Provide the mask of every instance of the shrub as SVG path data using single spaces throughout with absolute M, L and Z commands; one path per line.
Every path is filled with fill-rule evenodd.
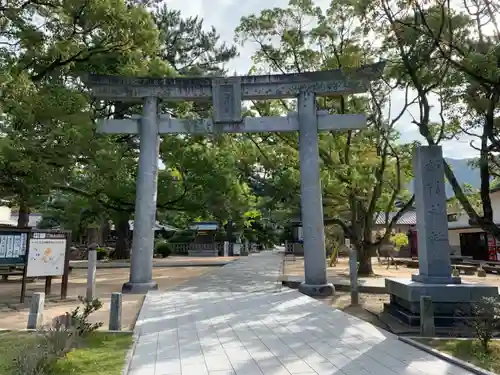
M 88 323 L 88 316 L 102 307 L 102 302 L 97 299 L 92 300 L 88 300 L 80 296 L 79 299 L 84 306 L 82 311 L 79 306 L 71 312 L 56 319 L 52 326 L 46 326 L 37 331 L 34 337 L 32 335 L 20 352 L 13 358 L 11 375 L 51 375 L 53 366 L 58 359 L 63 358 L 74 348 L 78 346 L 80 338 L 88 334 L 93 332 L 103 325 L 100 323 Z
M 483 297 L 480 302 L 472 305 L 473 320 L 472 321 L 472 327 L 479 342 L 480 342 L 481 346 L 485 353 L 489 353 L 489 344 L 500 328 L 500 299 L 497 297 Z
M 97 260 L 101 260 L 106 258 L 108 257 L 108 253 L 107 253 L 106 249 L 98 247 L 96 250 Z
M 176 232 L 171 236 L 168 238 L 168 242 L 171 243 L 188 243 L 192 242 L 195 238 L 197 233 L 197 231 L 188 229 L 189 230 L 184 230 Z
M 51 359 L 48 350 L 44 347 L 42 338 L 37 338 L 36 340 L 30 341 L 23 346 L 12 360 L 12 366 L 10 370 L 10 375 L 48 375 L 49 365 Z
M 155 247 L 155 252 L 165 258 L 171 255 L 172 251 L 171 247 L 169 243 L 165 241 L 160 241 L 162 242 L 158 242 Z
M 390 240 L 392 244 L 393 244 L 396 251 L 399 251 L 402 247 L 407 246 L 408 246 L 409 242 L 407 235 L 403 233 L 398 233 L 391 236 Z
M 328 262 L 328 267 L 332 267 L 336 266 L 338 258 L 339 246 L 335 244 L 335 245 L 330 255 Z
M 70 313 L 70 324 L 76 329 L 79 336 L 84 336 L 95 331 L 103 325 L 103 322 L 95 323 L 90 323 L 88 320 L 89 315 L 98 310 L 103 306 L 102 302 L 98 299 L 89 300 L 79 295 L 78 299 L 84 305 L 82 310 L 78 307 Z
M 480 277 L 486 277 L 487 275 L 486 276 L 486 272 L 482 267 L 481 265 L 477 270 L 477 276 Z
M 46 328 L 41 331 L 42 346 L 47 348 L 47 353 L 49 353 L 52 358 L 50 361 L 56 360 L 64 357 L 77 345 L 79 338 L 77 330 L 75 328 L 67 326 L 59 322 Z

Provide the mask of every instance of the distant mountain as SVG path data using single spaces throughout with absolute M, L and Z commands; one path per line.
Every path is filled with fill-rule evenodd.
M 450 165 L 458 181 L 462 184 L 469 183 L 473 188 L 478 189 L 480 188 L 480 176 L 478 170 L 469 166 L 468 163 L 473 159 L 458 159 L 444 158 Z M 446 182 L 446 191 L 447 197 L 452 197 L 454 194 L 453 190 L 450 184 Z M 413 192 L 413 180 L 408 188 L 411 194 Z

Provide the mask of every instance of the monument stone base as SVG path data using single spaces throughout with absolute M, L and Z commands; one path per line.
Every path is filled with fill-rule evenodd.
M 320 285 L 315 285 L 307 284 L 304 282 L 299 285 L 298 291 L 302 293 L 309 296 L 314 297 L 327 297 L 335 294 L 335 289 L 333 285 L 329 283 Z
M 143 283 L 127 282 L 123 284 L 122 289 L 122 293 L 127 294 L 145 294 L 149 291 L 154 290 L 158 290 L 158 284 L 154 281 L 150 281 L 152 282 Z
M 472 313 L 471 308 L 473 304 L 479 301 L 484 297 L 496 297 L 500 294 L 497 286 L 478 284 L 455 283 L 458 281 L 454 280 L 449 284 L 439 284 L 423 283 L 406 279 L 386 278 L 385 283 L 387 293 L 390 295 L 390 303 L 384 305 L 384 311 L 410 327 L 416 327 L 420 326 L 420 296 L 427 296 L 431 297 L 435 319 L 435 327 L 448 327 L 455 326 L 465 320 L 472 318 Z

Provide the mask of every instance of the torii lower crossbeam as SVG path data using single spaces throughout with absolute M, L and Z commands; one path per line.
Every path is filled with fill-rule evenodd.
M 292 112 L 287 116 L 259 117 L 250 117 L 244 118 L 240 124 L 214 124 L 213 119 L 201 119 L 197 120 L 179 119 L 172 118 L 168 115 L 160 115 L 158 119 L 158 134 L 183 134 L 238 133 L 284 132 L 299 131 L 298 113 Z M 366 123 L 366 117 L 361 114 L 329 115 L 327 112 L 322 111 L 318 111 L 317 116 L 317 131 L 346 130 L 359 129 L 364 127 Z M 114 119 L 102 120 L 99 125 L 98 131 L 102 133 L 115 134 L 139 134 L 141 121 L 141 117 L 136 117 L 129 119 Z

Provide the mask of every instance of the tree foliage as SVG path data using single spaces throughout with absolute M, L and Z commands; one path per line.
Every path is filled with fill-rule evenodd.
M 479 154 L 477 162 L 481 178 L 480 196 L 482 205 L 478 211 L 474 205 L 474 196 L 468 196 L 467 189 L 460 185 L 449 165 L 445 162 L 445 174 L 454 191 L 456 198 L 470 218 L 485 230 L 499 237 L 500 229 L 493 221 L 493 212 L 490 196 L 490 177 L 495 173 L 498 144 L 497 136 L 500 86 L 499 31 L 497 21 L 498 2 L 487 0 L 464 0 L 454 3 L 447 1 L 412 1 L 405 4 L 388 0 L 367 1 L 359 2 L 359 10 L 364 22 L 373 30 L 384 35 L 385 50 L 384 55 L 391 63 L 392 79 L 399 83 L 409 84 L 416 93 L 419 114 L 413 121 L 429 145 L 438 144 L 441 140 L 466 134 L 475 138 L 471 145 Z M 433 96 L 439 100 L 439 120 L 436 124 L 431 121 Z
M 45 215 L 44 225 L 57 225 L 73 230 L 73 234 L 85 234 L 85 226 L 114 221 L 121 237 L 127 237 L 128 221 L 133 218 L 139 141 L 135 136 L 109 136 L 96 133 L 96 121 L 100 118 L 124 118 L 140 113 L 140 106 L 117 102 L 92 101 L 81 79 L 88 73 L 141 76 L 163 76 L 224 74 L 223 64 L 236 55 L 235 47 L 221 44 L 214 28 L 205 32 L 201 18 L 182 18 L 179 12 L 159 4 L 118 0 L 88 1 L 32 1 L 20 2 L 12 0 L 0 6 L 0 63 L 2 67 L 0 78 L 1 99 L 0 190 L 3 196 L 20 209 L 20 226 L 26 225 L 30 209 L 42 209 Z M 175 137 L 163 137 L 161 160 L 165 167 L 159 173 L 158 218 L 173 217 L 177 211 L 182 213 L 179 224 L 198 216 L 214 217 L 222 221 L 242 215 L 254 203 L 246 195 L 249 187 L 240 184 L 226 152 L 201 139 Z M 203 115 L 208 109 L 188 103 L 172 104 L 166 102 L 161 109 L 177 117 Z M 126 256 L 129 243 L 121 241 L 120 256 Z

